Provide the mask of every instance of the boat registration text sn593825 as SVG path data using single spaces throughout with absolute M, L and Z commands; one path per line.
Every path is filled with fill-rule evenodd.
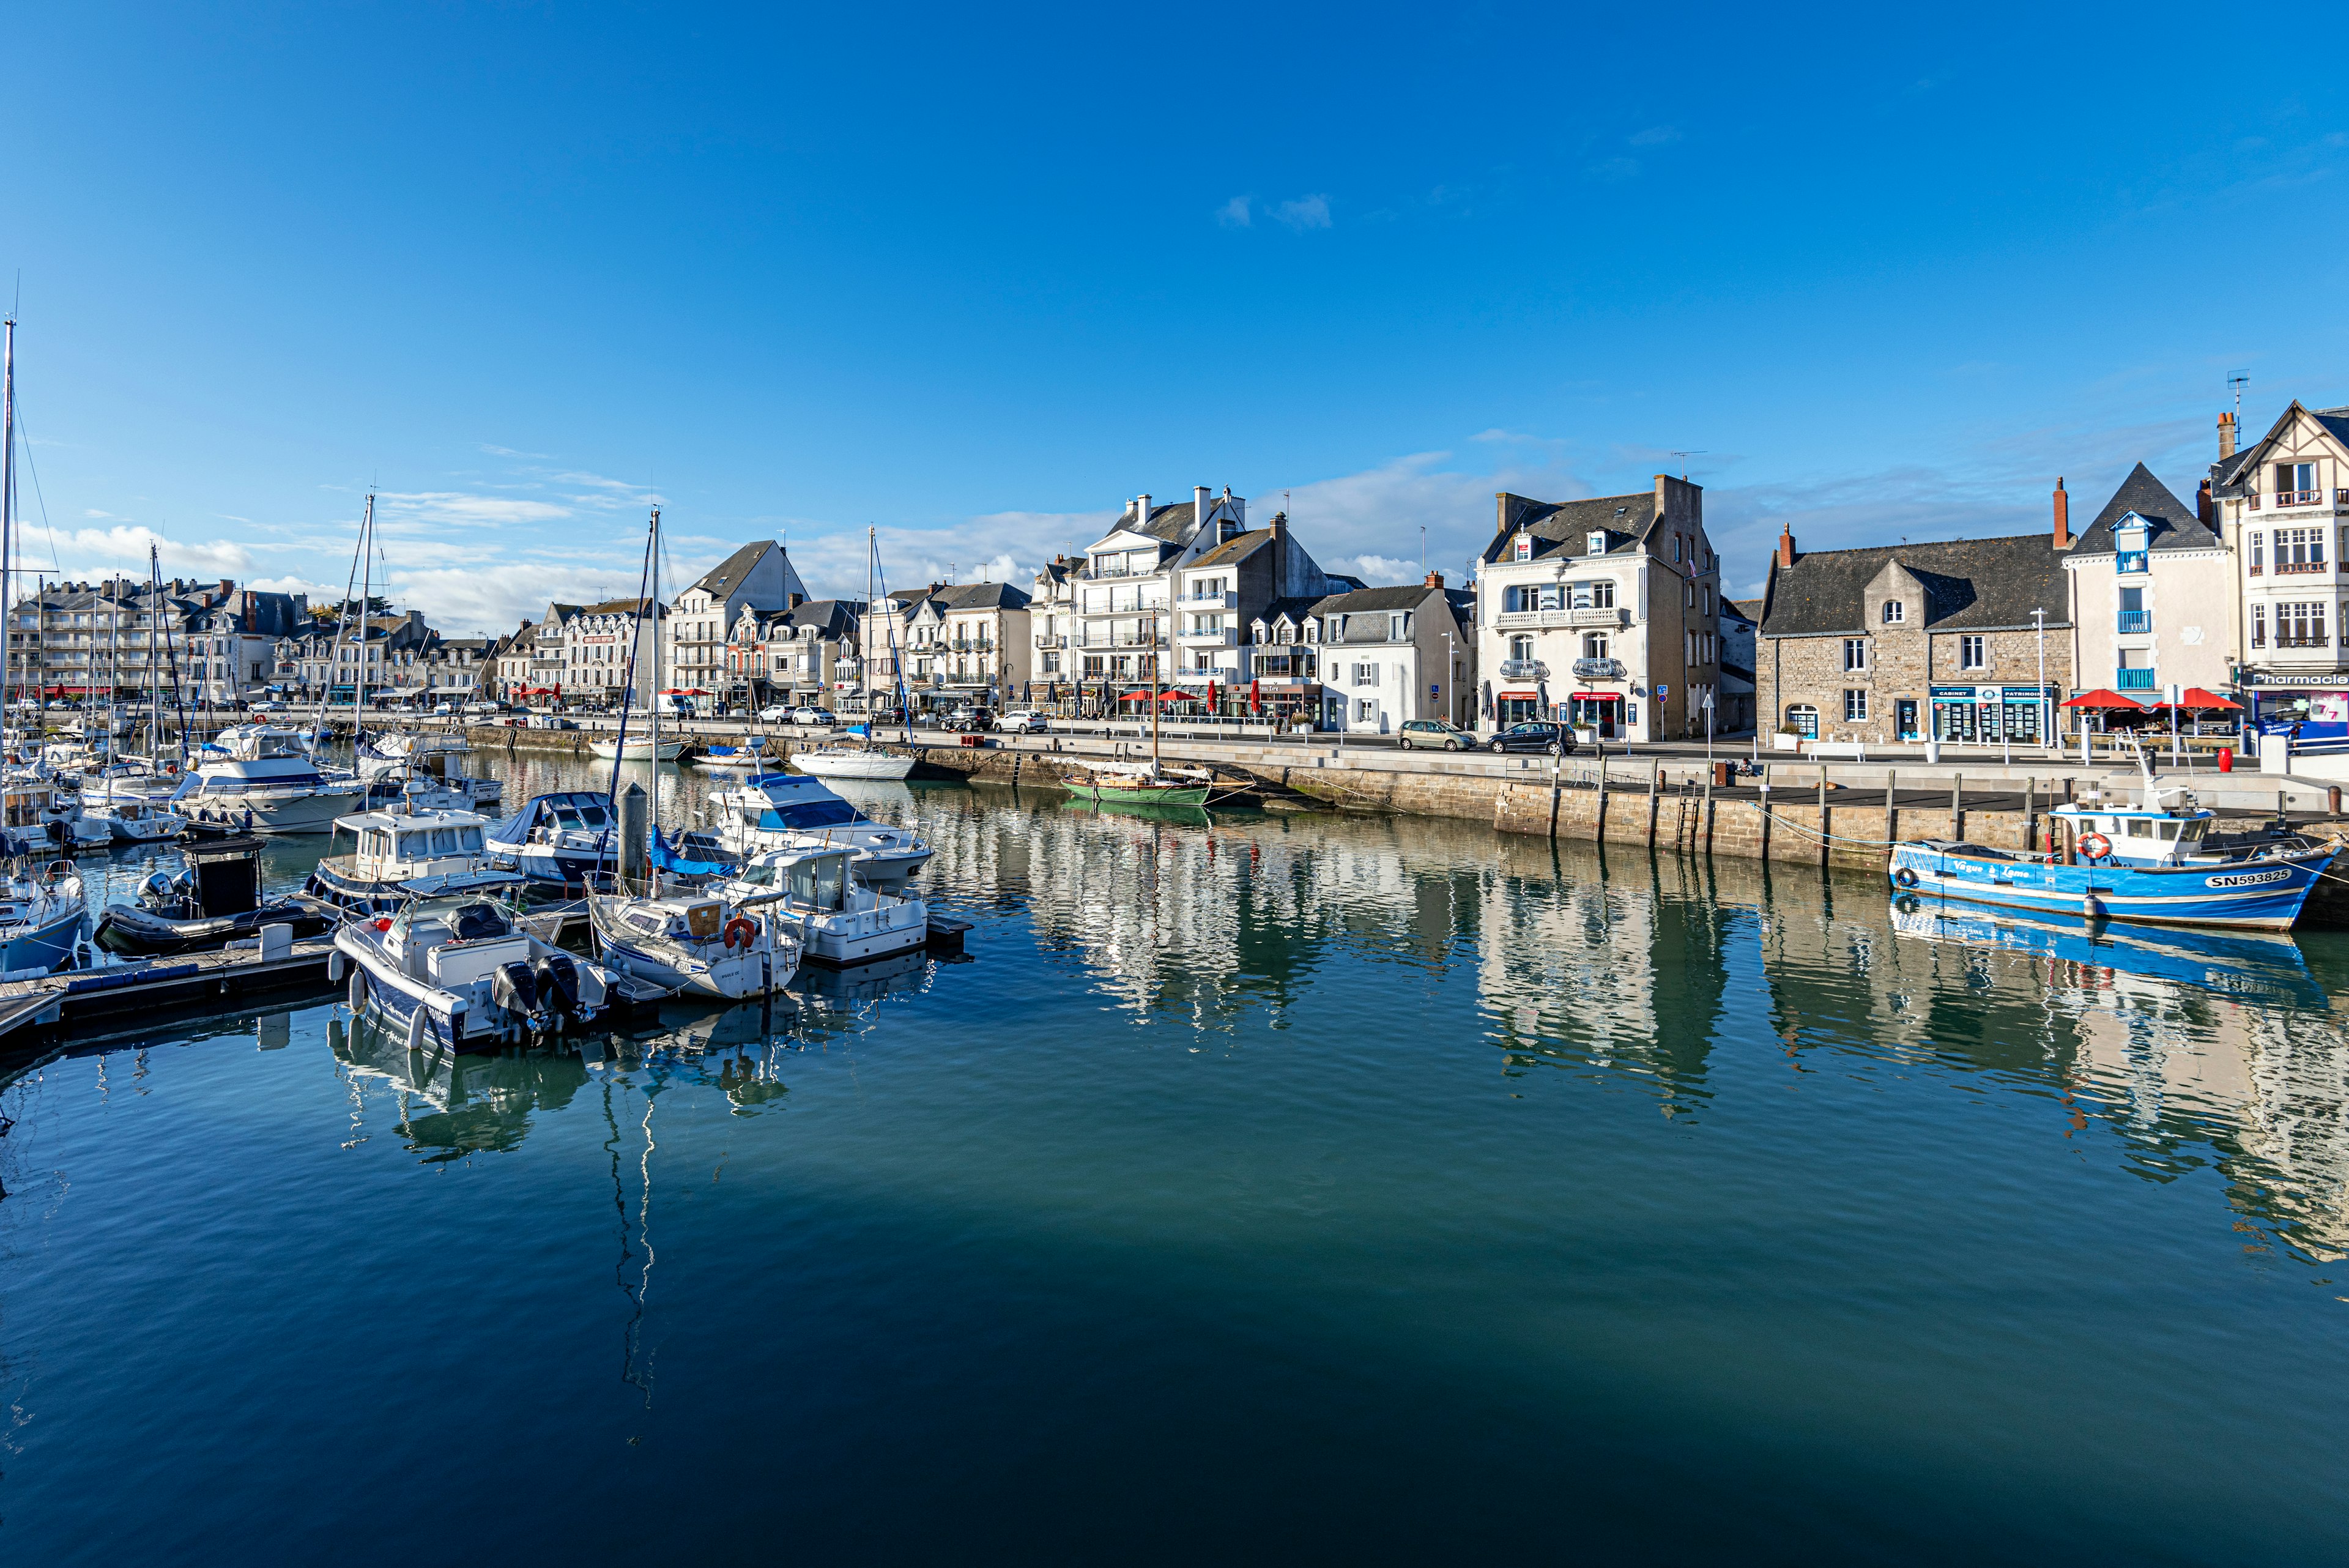
M 2291 872 L 2283 867 L 2257 872 L 2216 876 L 2206 877 L 2206 886 L 2213 888 L 2238 888 L 2285 881 L 2290 877 Z

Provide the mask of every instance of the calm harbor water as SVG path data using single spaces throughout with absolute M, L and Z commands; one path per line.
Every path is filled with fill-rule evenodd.
M 919 825 L 940 850 L 926 888 L 975 927 L 967 961 L 815 989 L 771 1018 L 681 1010 L 590 1054 L 480 1059 L 432 1075 L 324 1003 L 87 1048 L 20 1075 L 0 1097 L 0 1551 L 15 1563 L 489 1560 L 1456 1560 L 1460 1557 L 2308 1563 L 2349 1556 L 2349 1033 L 2330 1001 L 2349 981 L 2349 938 L 2228 944 L 2034 932 L 1891 909 L 1879 883 L 1550 845 L 1426 819 L 1234 814 L 1209 824 L 1074 809 L 1054 792 L 886 786 L 869 809 Z M 508 799 L 586 779 L 585 765 L 512 763 Z M 295 881 L 317 847 L 278 844 L 270 874 Z

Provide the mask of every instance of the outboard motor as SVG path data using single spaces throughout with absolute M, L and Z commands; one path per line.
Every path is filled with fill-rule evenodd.
M 580 1015 L 580 984 L 576 964 L 569 955 L 562 952 L 550 952 L 534 961 L 532 966 L 537 984 L 537 994 L 552 1014 L 575 1019 Z
M 502 1010 L 535 1026 L 540 1007 L 540 999 L 536 979 L 528 962 L 517 961 L 499 966 L 492 975 L 492 993 L 493 1001 Z
M 167 873 L 160 870 L 151 874 L 144 882 L 139 902 L 151 912 L 168 917 L 175 916 L 181 901 L 177 886 Z

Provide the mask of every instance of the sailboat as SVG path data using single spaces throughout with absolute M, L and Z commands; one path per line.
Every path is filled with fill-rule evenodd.
M 55 860 L 37 872 L 32 863 L 39 845 L 31 818 L 38 813 L 37 800 L 50 797 L 45 783 L 36 791 L 28 788 L 33 780 L 11 779 L 0 793 L 0 815 L 7 819 L 0 834 L 0 976 L 49 972 L 70 963 L 88 909 L 82 877 L 69 860 Z M 5 318 L 5 349 L 0 351 L 0 604 L 13 588 L 11 571 L 16 531 L 14 353 L 15 317 Z M 15 615 L 0 616 L 0 714 L 8 711 Z
M 863 683 L 865 719 L 858 747 L 827 746 L 797 753 L 791 761 L 800 772 L 820 778 L 889 781 L 904 781 L 912 772 L 915 758 L 874 750 L 873 744 L 872 649 L 860 647 L 859 661 Z M 869 629 L 878 604 L 874 596 L 877 565 L 877 540 L 874 530 L 868 528 L 868 576 L 863 628 Z
M 1167 770 L 1160 756 L 1160 721 L 1159 658 L 1154 632 L 1151 653 L 1151 755 L 1146 766 L 1132 759 L 1077 760 L 1077 765 L 1092 771 L 1063 775 L 1063 784 L 1081 799 L 1093 802 L 1191 806 L 1203 805 L 1210 796 L 1213 778 L 1203 769 Z
M 648 891 L 605 892 L 589 884 L 587 909 L 604 963 L 616 970 L 675 991 L 734 1002 L 784 988 L 798 970 L 801 944 L 786 922 L 745 909 L 740 900 L 698 890 L 663 891 L 657 843 L 647 843 Z M 647 610 L 657 616 L 658 507 L 653 510 L 647 549 L 646 591 L 636 618 L 638 648 Z M 647 755 L 657 755 L 660 743 L 657 704 L 651 711 Z M 658 775 L 656 771 L 648 833 L 657 841 Z M 627 758 L 625 715 L 622 733 L 606 760 L 617 763 Z M 656 631 L 654 686 L 658 687 L 658 639 Z M 617 765 L 612 793 L 618 799 Z

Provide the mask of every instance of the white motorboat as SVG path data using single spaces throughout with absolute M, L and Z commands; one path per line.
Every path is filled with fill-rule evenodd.
M 337 954 L 349 967 L 349 1001 L 354 1012 L 371 1012 L 404 1035 L 411 1050 L 485 1050 L 585 1024 L 605 1012 L 609 997 L 610 973 L 601 966 L 562 952 L 529 933 L 511 909 L 488 897 L 465 895 L 412 901 L 394 915 L 343 923 L 334 937 Z
M 790 764 L 806 774 L 819 778 L 874 781 L 904 781 L 915 766 L 914 757 L 871 750 L 836 747 L 825 747 L 794 753 Z
M 412 810 L 472 810 L 494 814 L 502 800 L 502 780 L 465 774 L 454 768 L 455 760 L 472 750 L 460 735 L 411 735 L 397 732 L 368 737 L 357 758 L 357 774 L 370 784 L 370 800 L 387 803 L 393 797 L 404 797 Z
M 316 765 L 307 744 L 295 731 L 272 726 L 248 726 L 236 732 L 225 756 L 210 756 L 196 766 L 200 785 L 179 802 L 182 810 L 194 822 L 266 836 L 329 832 L 337 817 L 365 803 L 365 784 L 354 779 L 331 780 Z
M 754 741 L 751 744 L 740 747 L 713 746 L 689 759 L 691 765 L 708 771 L 751 774 L 765 771 L 775 760 L 767 754 L 760 742 Z
M 68 861 L 56 860 L 36 872 L 26 855 L 36 847 L 21 834 L 4 835 L 9 865 L 0 875 L 0 980 L 51 973 L 70 961 L 87 913 L 85 888 L 78 870 Z
M 19 770 L 0 784 L 0 825 L 24 835 L 45 837 L 53 845 L 76 849 L 100 848 L 114 842 L 112 830 L 104 823 L 88 818 L 79 795 L 36 770 Z
M 767 774 L 751 777 L 740 787 L 713 792 L 709 810 L 722 847 L 746 860 L 764 851 L 846 847 L 858 854 L 857 875 L 869 885 L 884 891 L 898 890 L 933 857 L 935 851 L 909 829 L 875 823 L 817 779 L 795 774 Z
M 847 848 L 798 848 L 765 852 L 752 858 L 719 892 L 738 908 L 747 910 L 768 909 L 796 929 L 803 960 L 844 968 L 922 948 L 928 942 L 928 908 L 922 898 L 875 890 L 850 868 L 856 857 Z
M 762 908 L 749 907 L 714 893 L 687 890 L 662 897 L 590 893 L 589 911 L 604 963 L 673 991 L 736 1002 L 782 990 L 798 971 L 801 945 L 792 923 Z
M 186 819 L 165 806 L 154 805 L 143 799 L 127 796 L 84 801 L 82 819 L 106 826 L 112 841 L 121 843 L 160 843 L 177 839 L 186 830 Z
M 690 742 L 683 740 L 657 740 L 653 735 L 631 733 L 624 742 L 616 737 L 597 740 L 591 743 L 591 753 L 599 760 L 637 763 L 673 762 L 682 754 Z
M 418 813 L 384 811 L 364 813 L 336 820 L 336 835 L 350 834 L 355 846 L 353 854 L 321 857 L 304 888 L 313 898 L 352 915 L 365 917 L 392 912 L 415 899 L 468 894 L 517 896 L 528 881 L 519 871 L 497 867 L 484 840 L 491 820 L 477 814 L 450 810 Z
M 486 848 L 500 867 L 518 871 L 533 882 L 565 887 L 584 886 L 594 874 L 616 867 L 617 852 L 616 822 L 610 795 L 593 792 L 559 792 L 531 797 L 518 813 L 491 826 L 486 834 Z

